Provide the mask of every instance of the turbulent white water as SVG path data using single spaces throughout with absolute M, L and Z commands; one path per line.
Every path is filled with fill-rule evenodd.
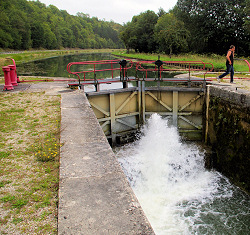
M 195 145 L 182 143 L 176 128 L 168 126 L 168 121 L 163 119 L 158 115 L 154 113 L 142 130 L 142 134 L 138 141 L 114 150 L 127 176 L 136 195 L 156 234 L 243 234 L 247 234 L 250 225 L 249 214 L 249 197 L 230 184 L 226 178 L 214 171 L 209 171 L 204 168 L 204 153 Z

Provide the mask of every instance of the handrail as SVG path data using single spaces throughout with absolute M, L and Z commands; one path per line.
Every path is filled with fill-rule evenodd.
M 246 60 L 244 60 L 247 64 L 249 68 L 249 73 L 250 71 L 250 63 Z
M 80 74 L 84 74 L 84 81 L 86 81 L 86 73 L 94 73 L 94 79 L 87 79 L 90 80 L 96 80 L 96 72 L 111 71 L 112 73 L 111 75 L 113 79 L 113 71 L 120 70 L 118 71 L 123 72 L 131 68 L 132 68 L 133 64 L 132 60 L 128 60 L 127 63 L 131 65 L 127 66 L 127 64 L 124 68 L 121 64 L 119 64 L 120 60 L 101 60 L 99 61 L 90 61 L 76 62 L 72 62 L 67 65 L 67 70 L 69 73 L 77 76 L 79 80 L 79 84 L 80 82 Z M 71 71 L 71 66 L 73 66 L 74 65 L 91 65 L 94 67 L 91 69 L 79 71 L 74 71 L 76 72 Z M 97 69 L 96 66 L 97 65 L 110 65 L 110 68 L 101 69 Z M 120 66 L 118 67 L 114 67 L 115 65 L 119 65 Z
M 124 82 L 128 81 L 127 70 L 132 68 L 134 63 L 132 60 L 101 60 L 99 61 L 90 61 L 76 62 L 72 62 L 67 65 L 67 70 L 69 73 L 77 76 L 79 81 L 80 86 L 80 81 L 84 81 L 84 82 L 88 81 L 90 82 L 94 81 L 94 84 L 101 83 L 100 79 L 96 79 L 96 73 L 104 71 L 112 71 L 111 77 L 114 78 L 113 73 L 115 71 L 120 71 L 120 81 Z M 142 61 L 136 62 L 135 67 L 136 71 L 136 77 L 133 79 L 139 79 L 137 76 L 137 71 L 141 71 L 146 73 L 146 80 L 148 77 L 148 72 L 158 72 L 158 79 L 162 81 L 162 72 L 167 71 L 189 71 L 189 81 L 190 79 L 190 71 L 204 71 L 204 79 L 205 81 L 205 76 L 208 72 L 213 71 L 214 67 L 212 63 L 208 63 L 201 61 L 164 61 L 158 60 L 156 61 Z M 77 65 L 84 66 L 93 66 L 89 69 L 84 68 L 83 70 L 75 71 L 71 71 L 72 67 Z M 94 79 L 86 79 L 86 73 L 94 73 Z M 165 66 L 176 66 L 185 65 L 185 68 L 170 68 Z M 97 68 L 98 65 L 106 65 L 111 67 L 101 69 Z M 152 64 L 155 66 L 146 68 L 143 66 L 146 64 Z M 79 78 L 82 73 L 83 75 L 83 79 Z M 199 66 L 199 68 L 193 68 L 193 66 Z M 210 65 L 208 69 L 207 65 Z M 109 82 L 113 82 L 110 79 Z M 143 79 L 145 79 L 144 76 L 143 74 Z
M 202 61 L 162 61 L 162 65 L 158 66 L 154 63 L 157 63 L 153 61 L 141 61 L 136 63 L 136 70 L 139 71 L 146 72 L 146 79 L 147 77 L 147 72 L 151 71 L 154 72 L 159 72 L 159 78 L 161 78 L 161 74 L 163 71 L 189 71 L 189 73 L 192 71 L 201 71 L 205 70 L 206 66 L 208 64 L 212 66 L 209 70 L 205 72 L 205 74 L 209 72 L 213 71 L 214 67 L 212 63 L 206 63 Z M 177 66 L 181 64 L 184 65 L 188 65 L 188 70 L 186 68 L 182 69 L 183 68 L 177 69 L 164 68 L 164 66 L 172 66 L 170 65 Z M 142 65 L 144 64 L 155 64 L 155 67 L 153 68 L 144 68 Z M 202 65 L 202 68 L 196 69 L 195 69 L 190 66 L 195 65 L 196 65 L 198 64 Z

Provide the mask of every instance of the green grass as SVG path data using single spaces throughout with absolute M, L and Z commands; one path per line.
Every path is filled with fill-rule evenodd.
M 1 206 L 0 211 L 1 216 L 0 221 L 0 234 L 57 234 L 57 212 L 58 196 L 59 174 L 60 134 L 60 96 L 47 96 L 44 92 L 30 93 L 23 92 L 21 93 L 0 93 L 0 144 L 1 148 L 0 155 L 1 164 L 0 179 L 0 202 Z M 39 157 L 38 151 L 41 151 L 43 157 Z
M 152 54 L 138 53 L 134 53 L 132 52 L 128 54 L 123 51 L 117 51 L 112 53 L 113 54 L 117 56 L 126 57 L 134 59 L 147 60 L 151 60 L 153 61 L 158 60 L 158 56 L 160 56 L 160 60 L 165 61 L 202 61 L 206 63 L 212 63 L 214 66 L 215 70 L 225 70 L 225 63 L 226 59 L 225 56 L 215 55 L 217 54 L 208 55 L 188 54 L 173 55 L 172 54 L 171 59 L 169 55 L 161 54 Z M 240 60 L 235 60 L 234 67 L 236 72 L 249 72 L 249 68 L 246 62 L 241 60 L 245 59 L 247 59 L 250 63 L 250 58 L 239 58 Z

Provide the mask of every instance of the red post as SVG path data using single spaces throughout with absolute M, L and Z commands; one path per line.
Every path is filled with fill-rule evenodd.
M 17 85 L 16 74 L 16 66 L 14 65 L 10 65 L 8 66 L 10 69 L 10 77 L 11 83 L 13 86 L 17 86 L 18 84 Z
M 12 60 L 13 64 L 14 66 L 15 64 L 15 81 L 18 83 L 20 83 L 20 80 L 18 76 L 17 77 L 16 65 L 15 60 L 11 58 L 5 58 L 8 59 Z
M 3 68 L 2 66 L 2 69 L 4 73 L 5 83 L 4 90 L 12 90 L 14 89 L 11 83 L 10 76 L 10 68 L 8 66 L 4 66 Z

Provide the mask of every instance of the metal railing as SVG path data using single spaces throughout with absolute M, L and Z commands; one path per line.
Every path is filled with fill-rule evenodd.
M 157 77 L 159 80 L 163 80 L 162 77 L 162 73 L 164 72 L 168 72 L 175 71 L 173 72 L 183 71 L 187 71 L 189 75 L 189 80 L 191 75 L 191 71 L 204 71 L 204 80 L 206 74 L 214 70 L 214 67 L 212 63 L 206 63 L 202 61 L 162 61 L 158 60 L 156 61 L 143 61 L 137 62 L 136 67 L 136 71 L 140 71 L 144 73 L 144 79 L 147 80 L 148 78 L 148 72 L 153 72 L 157 73 Z M 143 67 L 144 64 L 148 68 Z M 152 66 L 149 65 L 154 65 L 154 67 Z M 178 67 L 180 68 L 175 68 Z
M 96 74 L 98 72 L 103 72 L 110 71 L 112 79 L 114 78 L 114 71 L 120 71 L 120 77 L 125 77 L 126 75 L 127 70 L 132 68 L 133 64 L 132 60 L 106 60 L 102 60 L 100 61 L 90 61 L 76 62 L 72 62 L 67 65 L 67 70 L 69 73 L 77 76 L 80 84 L 80 81 L 86 81 L 86 75 L 88 73 L 93 73 L 94 75 L 93 79 L 87 79 L 89 81 L 97 81 Z M 79 66 L 90 66 L 93 67 L 88 69 L 77 71 L 71 71 L 71 67 L 76 65 Z M 107 65 L 107 68 L 102 69 L 98 68 L 98 65 Z M 83 78 L 81 80 L 80 74 L 83 74 Z
M 71 74 L 78 76 L 79 86 L 81 81 L 88 82 L 93 81 L 96 83 L 101 83 L 106 81 L 98 81 L 101 79 L 97 79 L 96 74 L 99 72 L 103 72 L 110 71 L 112 79 L 107 82 L 117 82 L 117 79 L 112 80 L 114 77 L 114 71 L 120 71 L 120 81 L 124 82 L 130 80 L 139 80 L 141 79 L 137 76 L 139 71 L 143 73 L 143 80 L 148 80 L 153 79 L 148 77 L 148 72 L 155 72 L 158 80 L 164 80 L 161 73 L 175 71 L 173 72 L 183 71 L 187 71 L 189 74 L 189 79 L 190 81 L 191 71 L 204 71 L 204 81 L 206 73 L 213 71 L 214 67 L 212 63 L 206 63 L 202 61 L 163 61 L 159 60 L 155 61 L 144 61 L 134 62 L 131 60 L 103 60 L 99 61 L 90 61 L 76 62 L 72 62 L 67 65 L 67 71 Z M 135 77 L 128 79 L 127 71 L 132 68 L 135 63 Z M 94 75 L 92 79 L 86 79 L 86 73 L 93 73 Z M 74 69 L 70 69 L 74 66 L 78 66 L 78 71 L 71 71 Z M 106 65 L 106 68 L 98 68 L 99 65 Z M 90 66 L 92 68 L 85 68 Z M 179 81 L 176 78 L 175 81 Z

